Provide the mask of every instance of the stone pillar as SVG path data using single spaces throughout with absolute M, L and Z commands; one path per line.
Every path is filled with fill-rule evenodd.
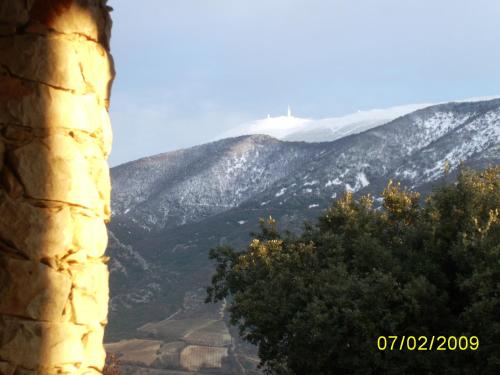
M 111 147 L 111 130 L 108 113 L 110 90 L 114 72 L 109 46 L 111 22 L 105 0 L 0 0 L 0 374 L 84 374 L 101 373 L 104 363 L 103 332 L 107 319 L 108 295 L 108 272 L 104 253 L 107 243 L 106 223 L 110 216 L 110 178 L 106 160 Z

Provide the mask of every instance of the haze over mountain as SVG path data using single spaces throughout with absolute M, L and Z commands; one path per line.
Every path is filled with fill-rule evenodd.
M 227 326 L 223 308 L 203 305 L 205 286 L 209 283 L 212 267 L 207 258 L 208 250 L 216 245 L 229 244 L 240 248 L 248 243 L 250 232 L 256 230 L 259 217 L 274 216 L 283 228 L 298 230 L 304 219 L 313 219 L 336 198 L 348 190 L 357 194 L 371 193 L 377 201 L 388 179 L 399 180 L 405 185 L 425 193 L 444 178 L 447 167 L 452 177 L 461 163 L 474 168 L 482 168 L 500 162 L 500 99 L 478 101 L 456 102 L 430 106 L 413 111 L 408 107 L 375 112 L 373 120 L 368 113 L 355 114 L 342 119 L 314 121 L 286 117 L 248 124 L 234 131 L 266 130 L 268 124 L 285 124 L 285 119 L 292 120 L 290 128 L 284 125 L 273 134 L 282 138 L 305 137 L 305 127 L 332 131 L 326 134 L 334 141 L 312 142 L 290 142 L 259 134 L 238 136 L 186 149 L 153 156 L 121 165 L 112 169 L 113 192 L 112 197 L 113 219 L 109 226 L 111 283 L 110 323 L 107 334 L 108 341 L 126 338 L 140 341 L 120 343 L 131 358 L 146 347 L 152 348 L 140 366 L 174 369 L 178 371 L 201 371 L 209 367 L 219 368 L 218 373 L 247 373 L 254 360 L 252 353 Z M 384 116 L 391 118 L 388 122 L 377 126 Z

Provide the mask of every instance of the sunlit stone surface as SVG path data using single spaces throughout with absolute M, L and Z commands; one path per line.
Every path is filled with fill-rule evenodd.
M 1 0 L 0 5 L 0 374 L 92 374 L 102 372 L 105 356 L 102 342 L 107 316 L 108 294 L 108 271 L 104 254 L 107 242 L 105 222 L 109 219 L 110 177 L 106 161 L 111 148 L 111 129 L 108 112 L 110 89 L 114 74 L 113 64 L 109 51 L 111 22 L 105 0 Z

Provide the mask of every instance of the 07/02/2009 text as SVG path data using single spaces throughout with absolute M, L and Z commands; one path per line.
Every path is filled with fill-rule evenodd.
M 379 336 L 377 340 L 377 348 L 382 351 L 391 350 L 426 351 L 434 350 L 441 351 L 469 350 L 476 351 L 479 347 L 479 338 L 476 336 L 462 336 L 458 337 L 454 336 L 417 336 Z

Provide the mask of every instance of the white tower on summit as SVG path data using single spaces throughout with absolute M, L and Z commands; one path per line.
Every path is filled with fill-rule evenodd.
M 288 109 L 287 114 L 288 117 L 292 117 L 292 114 L 290 105 L 288 105 Z

